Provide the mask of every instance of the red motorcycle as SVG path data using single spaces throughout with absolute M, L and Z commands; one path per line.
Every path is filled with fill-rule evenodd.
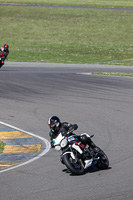
M 0 54 L 0 69 L 4 64 L 4 59 L 5 61 L 4 53 L 2 51 Z

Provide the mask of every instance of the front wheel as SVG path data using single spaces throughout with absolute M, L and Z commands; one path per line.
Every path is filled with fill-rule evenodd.
M 98 158 L 98 160 L 96 164 L 95 165 L 98 169 L 103 170 L 108 168 L 109 166 L 109 160 L 107 156 L 104 152 L 103 150 L 98 147 L 97 146 L 98 152 L 96 158 Z
M 73 160 L 70 153 L 68 153 L 63 156 L 63 161 L 67 168 L 74 174 L 80 175 L 84 174 L 84 168 L 82 163 L 81 160 L 78 160 L 76 163 L 74 159 Z
M 4 64 L 0 62 L 0 67 L 1 69 Z

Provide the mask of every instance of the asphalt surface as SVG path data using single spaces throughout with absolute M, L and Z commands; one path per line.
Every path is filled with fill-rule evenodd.
M 4 172 L 0 174 L 0 198 L 6 200 L 37 200 L 66 200 L 70 199 L 75 200 L 79 199 L 88 200 L 129 200 L 133 199 L 133 192 L 132 188 L 133 182 L 133 95 L 133 78 L 76 74 L 80 72 L 107 71 L 133 72 L 133 67 L 92 65 L 80 65 L 31 63 L 20 63 L 8 62 L 0 69 L 0 109 L 1 113 L 0 120 L 8 124 L 15 126 L 44 138 L 49 139 L 48 135 L 49 129 L 47 124 L 48 118 L 52 115 L 58 115 L 62 121 L 67 121 L 73 123 L 77 123 L 79 127 L 76 133 L 86 132 L 95 135 L 94 142 L 105 151 L 109 158 L 111 167 L 107 170 L 101 171 L 90 169 L 84 176 L 74 176 L 66 172 L 65 166 L 60 163 L 59 153 L 52 149 L 49 152 L 33 162 L 23 166 Z

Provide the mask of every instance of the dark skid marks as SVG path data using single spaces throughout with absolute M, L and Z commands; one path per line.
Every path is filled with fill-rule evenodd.
M 39 5 L 32 4 L 28 5 L 30 4 L 15 4 L 5 3 L 1 3 L 0 6 L 17 6 L 32 7 L 40 7 L 53 8 L 57 8 L 72 9 L 93 9 L 100 10 L 98 9 L 103 10 L 115 10 L 119 11 L 117 10 L 122 11 L 133 11 L 133 8 L 117 8 L 103 7 L 94 7 L 80 6 L 62 6 L 48 5 L 41 5 L 37 4 Z

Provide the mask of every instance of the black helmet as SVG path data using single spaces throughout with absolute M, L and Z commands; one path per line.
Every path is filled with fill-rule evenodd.
M 53 117 L 50 117 L 48 121 L 48 124 L 51 130 L 52 128 L 55 132 L 56 131 L 59 129 L 61 123 L 60 119 L 56 116 L 51 116 Z
M 7 45 L 9 44 L 4 44 L 4 51 L 7 51 L 9 46 Z

